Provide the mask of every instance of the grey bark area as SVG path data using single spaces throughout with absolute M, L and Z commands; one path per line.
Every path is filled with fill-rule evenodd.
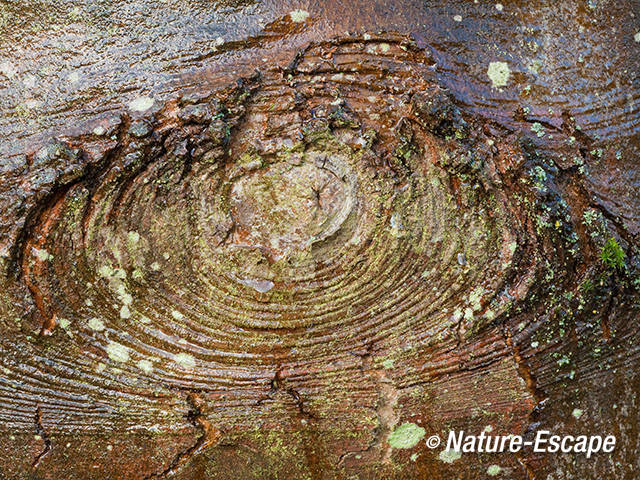
M 513 2 L 506 4 L 435 2 L 326 2 L 44 1 L 0 3 L 0 479 L 479 479 L 636 479 L 638 467 L 638 353 L 639 111 L 640 11 L 634 2 Z M 445 441 L 450 430 L 532 438 L 543 429 L 558 435 L 615 435 L 615 451 L 593 455 L 536 453 L 529 447 L 516 454 L 448 453 L 427 447 L 425 440 L 435 434 Z

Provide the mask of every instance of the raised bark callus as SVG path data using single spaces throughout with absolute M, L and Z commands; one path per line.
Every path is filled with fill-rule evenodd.
M 519 456 L 465 456 L 449 464 L 422 446 L 396 450 L 388 438 L 401 424 L 412 423 L 445 437 L 451 427 L 477 432 L 490 425 L 498 433 L 523 433 L 533 426 L 550 401 L 559 398 L 547 423 L 568 413 L 558 376 L 576 377 L 571 358 L 592 343 L 593 323 L 606 339 L 636 335 L 620 328 L 614 312 L 632 293 L 627 279 L 633 265 L 602 264 L 599 253 L 603 240 L 613 237 L 631 253 L 631 238 L 591 202 L 579 167 L 587 154 L 588 139 L 576 133 L 569 119 L 554 132 L 554 148 L 543 157 L 514 132 L 460 110 L 433 78 L 430 58 L 405 36 L 349 37 L 307 46 L 290 64 L 271 67 L 208 92 L 122 114 L 77 137 L 52 141 L 31 155 L 27 170 L 11 185 L 16 201 L 2 213 L 4 249 L 8 252 L 2 327 L 4 370 L 0 399 L 4 450 L 17 462 L 0 466 L 6 477 L 47 478 L 239 478 L 420 478 L 482 475 L 494 463 L 513 478 L 528 478 L 554 468 L 585 470 L 525 452 Z M 634 440 L 619 432 L 626 446 L 617 452 L 629 463 Z M 559 343 L 570 332 L 577 343 Z

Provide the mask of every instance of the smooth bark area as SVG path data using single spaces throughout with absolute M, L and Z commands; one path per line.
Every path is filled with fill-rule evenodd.
M 0 169 L 0 331 L 0 474 L 1 478 L 244 479 L 405 478 L 634 479 L 638 468 L 638 203 L 638 7 L 634 4 L 516 2 L 511 4 L 381 2 L 317 3 L 72 2 L 0 5 Z M 450 429 L 531 436 L 541 429 L 558 434 L 616 435 L 615 452 L 595 456 L 522 453 L 443 455 L 423 442 L 434 433 L 446 440 Z

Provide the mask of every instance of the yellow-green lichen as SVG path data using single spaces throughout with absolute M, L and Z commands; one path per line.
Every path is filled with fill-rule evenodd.
M 413 423 L 404 423 L 394 430 L 389 437 L 388 441 L 392 448 L 406 449 L 414 447 L 425 435 L 425 429 Z

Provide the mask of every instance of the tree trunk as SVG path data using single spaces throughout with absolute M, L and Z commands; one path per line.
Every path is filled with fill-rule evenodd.
M 0 75 L 1 102 L 0 256 L 1 263 L 0 478 L 139 479 L 165 478 L 268 479 L 392 478 L 633 479 L 638 466 L 638 201 L 638 42 L 637 6 L 561 3 L 474 5 L 355 2 L 306 5 L 244 2 L 189 5 L 136 1 L 113 5 L 75 1 L 62 5 L 0 5 Z M 532 438 L 543 429 L 558 435 L 615 435 L 616 450 L 595 455 L 537 453 L 528 447 L 518 453 L 459 453 L 443 451 L 451 430 Z M 430 450 L 436 434 L 443 444 Z

